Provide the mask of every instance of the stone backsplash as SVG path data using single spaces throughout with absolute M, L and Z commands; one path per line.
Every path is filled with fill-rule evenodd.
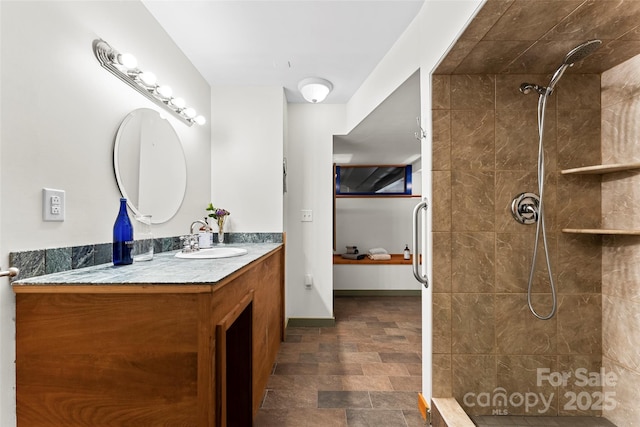
M 20 272 L 16 279 L 24 279 L 54 273 L 93 266 L 112 262 L 112 243 L 100 243 L 99 244 L 25 251 L 9 253 L 10 265 L 18 268 Z M 230 244 L 237 243 L 283 243 L 283 233 L 225 233 L 225 242 Z M 158 253 L 177 250 L 181 249 L 180 236 L 154 238 L 154 253 Z

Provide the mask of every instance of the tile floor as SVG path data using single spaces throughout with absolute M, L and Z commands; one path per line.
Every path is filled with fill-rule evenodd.
M 295 427 L 376 427 L 423 427 L 425 423 L 417 408 L 418 394 L 421 390 L 421 297 L 336 297 L 334 301 L 335 327 L 310 328 L 287 328 L 286 340 L 281 346 L 261 407 L 254 422 L 254 426 Z

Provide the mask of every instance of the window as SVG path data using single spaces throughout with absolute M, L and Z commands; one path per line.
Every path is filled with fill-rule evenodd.
M 336 195 L 365 196 L 385 196 L 412 195 L 412 190 L 411 178 L 412 176 L 412 165 L 344 165 L 335 167 L 335 187 Z

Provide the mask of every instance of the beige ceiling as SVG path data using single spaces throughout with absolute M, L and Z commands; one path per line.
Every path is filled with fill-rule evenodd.
M 600 73 L 640 53 L 640 0 L 488 0 L 438 67 L 435 74 L 550 74 L 555 71 L 572 48 L 590 39 L 602 39 L 602 46 L 594 53 L 576 64 L 567 72 Z

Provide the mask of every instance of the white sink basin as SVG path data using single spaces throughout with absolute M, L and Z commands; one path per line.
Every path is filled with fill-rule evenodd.
M 230 257 L 241 256 L 247 254 L 247 250 L 246 249 L 231 247 L 213 247 L 215 248 L 202 249 L 198 251 L 192 252 L 179 252 L 174 256 L 178 258 L 191 259 L 205 259 L 226 258 Z

